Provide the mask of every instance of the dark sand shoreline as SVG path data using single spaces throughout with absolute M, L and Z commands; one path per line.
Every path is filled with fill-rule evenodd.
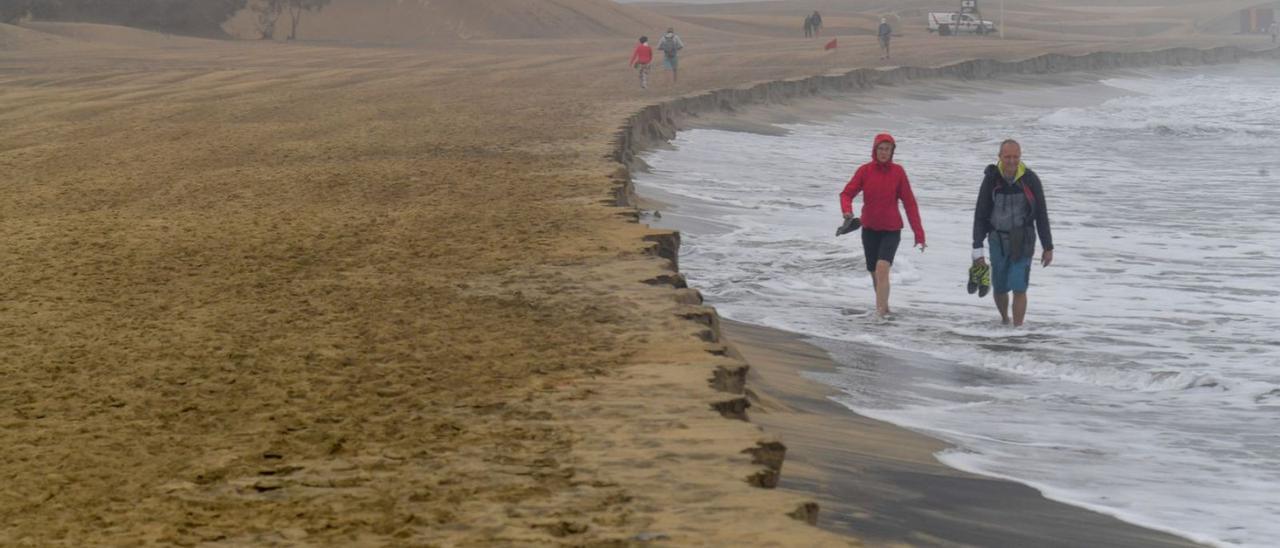
M 852 535 L 876 543 L 900 543 L 917 546 L 1162 547 L 1201 546 L 1190 540 L 1128 523 L 1106 515 L 1044 498 L 1037 490 L 1011 481 L 975 475 L 942 465 L 933 455 L 950 446 L 945 442 L 890 424 L 860 416 L 829 399 L 837 390 L 801 376 L 803 372 L 831 372 L 838 366 L 825 351 L 806 342 L 802 335 L 722 319 L 720 327 L 733 354 L 751 366 L 747 384 L 753 405 L 749 412 L 750 420 L 781 439 L 788 449 L 779 488 L 819 498 L 819 526 L 834 532 Z

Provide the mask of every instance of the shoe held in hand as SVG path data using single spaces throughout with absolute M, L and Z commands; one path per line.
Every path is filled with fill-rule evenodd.
M 840 236 L 844 234 L 858 230 L 861 226 L 860 220 L 856 217 L 851 216 L 845 219 L 842 225 L 836 230 L 836 236 Z

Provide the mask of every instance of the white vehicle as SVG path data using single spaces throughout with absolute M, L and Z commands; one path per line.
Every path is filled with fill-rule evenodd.
M 928 30 L 944 36 L 949 35 L 967 33 L 974 33 L 982 35 L 995 32 L 996 27 L 993 22 L 979 19 L 972 14 L 955 12 L 931 12 L 927 14 L 928 20 Z

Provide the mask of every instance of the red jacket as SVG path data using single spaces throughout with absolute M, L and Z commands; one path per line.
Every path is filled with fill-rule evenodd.
M 917 244 L 925 244 L 925 236 L 916 201 L 904 169 L 892 161 L 892 154 L 888 162 L 882 163 L 875 160 L 875 148 L 884 142 L 895 144 L 893 138 L 887 134 L 876 135 L 871 161 L 859 167 L 840 195 L 842 212 L 847 214 L 852 212 L 852 201 L 859 192 L 865 194 L 861 218 L 862 227 L 874 230 L 890 231 L 903 229 L 903 223 L 898 207 L 899 199 L 903 203 Z
M 639 43 L 636 47 L 631 58 L 630 65 L 634 66 L 637 64 L 651 64 L 653 54 L 651 47 L 645 43 Z

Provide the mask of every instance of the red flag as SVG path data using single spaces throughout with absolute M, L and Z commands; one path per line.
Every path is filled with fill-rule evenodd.
M 837 48 L 837 40 L 838 39 L 834 38 L 824 45 L 824 50 L 831 50 Z

